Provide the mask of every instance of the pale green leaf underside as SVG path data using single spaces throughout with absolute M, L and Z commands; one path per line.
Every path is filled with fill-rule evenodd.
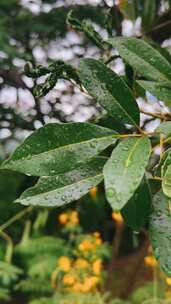
M 61 206 L 69 203 L 75 200 L 77 200 L 84 195 L 93 187 L 100 183 L 103 179 L 102 169 L 106 161 L 106 157 L 97 157 L 90 160 L 86 163 L 71 171 L 57 176 L 41 177 L 38 182 L 35 186 L 25 191 L 17 201 L 24 205 L 37 205 L 47 207 Z
M 153 210 L 152 214 L 150 218 L 150 228 L 149 226 L 150 237 L 155 256 L 164 272 L 169 276 L 171 276 L 171 221 L 171 215 L 170 211 L 169 206 L 170 203 L 168 198 L 164 195 L 162 191 L 160 191 L 154 196 L 153 203 Z
M 107 40 L 112 46 L 116 48 L 123 59 L 127 62 L 141 75 L 148 79 L 153 80 L 160 82 L 169 83 L 171 82 L 171 66 L 169 63 L 157 50 L 141 39 L 133 37 L 126 38 L 124 37 L 120 37 L 116 38 L 111 38 Z
M 131 91 L 125 82 L 115 73 L 104 64 L 102 62 L 92 59 L 84 59 L 80 61 L 79 71 L 79 75 L 83 85 L 90 95 L 97 100 L 102 107 L 106 109 L 111 116 L 120 120 L 121 122 L 126 123 L 133 125 L 139 125 L 139 111 L 138 106 L 133 96 Z
M 38 176 L 46 176 L 55 175 L 66 172 L 75 168 L 79 163 L 83 162 L 89 158 L 96 156 L 98 154 L 111 144 L 115 143 L 116 139 L 116 135 L 113 130 L 112 130 L 88 123 L 67 123 L 63 124 L 51 123 L 37 130 L 31 135 L 17 148 L 9 159 L 2 164 L 1 168 L 15 170 L 27 174 Z
M 139 185 L 144 175 L 145 171 L 148 161 L 151 150 L 150 140 L 146 137 L 135 137 L 133 138 L 129 138 L 120 142 L 113 152 L 110 158 L 105 165 L 103 170 L 106 193 L 107 198 L 109 202 L 114 210 L 118 210 L 122 209 L 132 196 Z
M 164 175 L 162 179 L 162 186 L 164 194 L 171 198 L 171 165 L 168 165 L 166 168 L 166 164 L 171 160 L 169 155 L 169 161 L 168 160 L 167 163 L 165 163 L 165 171 Z
M 171 121 L 164 121 L 166 122 L 162 122 L 155 130 L 155 132 L 159 133 L 160 134 L 164 137 L 166 138 L 171 137 Z
M 146 91 L 149 91 L 152 95 L 156 96 L 159 100 L 163 101 L 170 109 L 171 106 L 171 85 L 170 83 L 170 87 L 165 85 L 165 86 L 161 83 L 150 81 L 137 81 L 139 85 L 143 87 Z

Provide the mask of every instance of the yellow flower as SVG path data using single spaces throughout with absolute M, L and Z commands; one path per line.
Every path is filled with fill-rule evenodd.
M 99 238 L 98 238 L 95 240 L 95 244 L 98 246 L 102 244 L 102 240 Z
M 86 251 L 94 249 L 94 245 L 88 240 L 86 239 L 81 243 L 79 245 L 79 249 L 82 251 Z
M 90 194 L 92 198 L 96 198 L 97 197 L 97 193 L 98 189 L 97 187 L 93 187 L 90 191 Z
M 166 300 L 167 299 L 171 299 L 171 292 L 170 287 L 165 293 Z M 167 301 L 166 303 L 168 303 Z
M 61 213 L 58 218 L 58 219 L 60 223 L 60 224 L 64 225 L 67 224 L 68 220 L 68 214 L 64 213 Z
M 71 268 L 71 262 L 69 258 L 65 256 L 61 256 L 58 261 L 58 263 L 59 269 L 65 272 L 68 272 Z
M 100 238 L 100 233 L 98 232 L 94 232 L 93 234 L 96 238 Z
M 75 277 L 72 275 L 67 274 L 63 276 L 63 284 L 68 286 L 72 286 L 75 282 Z
M 71 224 L 75 225 L 79 224 L 79 220 L 78 213 L 77 211 L 72 211 L 70 214 L 70 218 L 69 219 Z
M 156 257 L 150 256 L 146 256 L 144 259 L 145 264 L 148 266 L 153 267 L 157 266 L 157 262 L 155 258 Z
M 87 268 L 89 264 L 88 263 L 85 259 L 79 258 L 78 258 L 75 263 L 75 267 L 78 269 L 83 269 Z
M 76 292 L 82 292 L 82 287 L 84 286 L 80 283 L 78 282 L 74 284 L 72 288 L 73 291 Z
M 123 226 L 123 221 L 124 223 L 123 218 L 120 212 L 113 212 L 112 215 L 113 220 L 116 221 L 117 224 L 121 226 L 122 224 Z
M 93 276 L 86 278 L 86 279 L 83 284 L 82 287 L 82 292 L 88 292 L 94 290 L 99 282 L 99 278 L 95 276 Z
M 167 285 L 171 286 L 171 277 L 166 277 L 166 281 Z
M 97 261 L 96 259 L 92 266 L 94 274 L 96 275 L 100 275 L 102 268 L 102 263 L 101 259 L 97 259 Z

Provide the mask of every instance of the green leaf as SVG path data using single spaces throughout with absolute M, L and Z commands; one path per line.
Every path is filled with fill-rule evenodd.
M 150 224 L 149 229 L 150 237 L 155 256 L 157 260 L 158 260 L 163 271 L 169 276 L 171 276 L 171 233 L 170 235 L 171 227 L 171 217 L 169 205 L 170 203 L 168 198 L 164 195 L 162 191 L 160 191 L 154 196 L 153 203 L 153 211 L 150 218 Z
M 154 169 L 154 174 L 157 176 L 162 176 L 160 177 L 164 176 L 165 173 L 168 166 L 169 165 L 171 164 L 171 148 L 170 148 L 165 151 L 164 152 L 162 155 L 162 157 L 159 162 Z
M 165 102 L 166 106 L 169 106 L 167 107 L 171 108 L 171 85 L 169 86 L 163 85 L 162 83 L 150 81 L 137 81 L 139 85 L 145 89 L 147 91 L 148 91 L 155 96 L 160 100 L 164 102 Z
M 167 165 L 169 166 L 167 167 L 163 177 L 162 180 L 162 187 L 164 194 L 171 198 L 171 165 Z M 170 154 L 169 156 L 169 161 L 171 160 L 170 158 L 171 158 Z M 166 158 L 166 160 L 165 163 L 167 160 Z
M 119 53 L 123 58 L 127 62 L 141 75 L 148 79 L 153 80 L 160 82 L 169 83 L 170 85 L 171 79 L 171 66 L 169 63 L 157 50 L 141 39 L 138 39 L 134 37 L 127 38 L 124 37 L 112 38 L 108 39 L 108 41 L 111 45 L 117 49 Z
M 144 3 L 143 13 L 142 20 L 143 27 L 144 29 L 149 31 L 149 28 L 153 25 L 156 15 L 156 0 L 145 0 Z
M 73 169 L 80 163 L 85 161 L 85 160 L 98 154 L 107 147 L 116 141 L 116 135 L 113 130 L 112 130 L 88 123 L 67 123 L 63 124 L 51 123 L 37 130 L 30 136 L 17 148 L 9 159 L 2 164 L 1 168 L 15 170 L 28 174 L 38 176 L 44 176 L 55 175 L 66 172 Z
M 133 230 L 138 231 L 146 223 L 149 216 L 151 212 L 151 194 L 149 186 L 147 180 L 144 178 L 142 182 L 132 197 L 121 211 L 124 218 L 125 223 L 133 229 Z
M 134 1 L 130 1 L 124 0 L 125 1 L 120 1 L 120 3 L 118 5 L 119 9 L 122 13 L 126 19 L 130 19 L 130 20 L 134 21 L 136 16 L 135 11 L 135 6 L 132 2 Z
M 138 106 L 133 96 L 131 91 L 125 82 L 115 73 L 105 65 L 101 62 L 93 59 L 84 59 L 80 61 L 79 71 L 79 75 L 83 85 L 90 95 L 97 100 L 101 106 L 107 110 L 111 116 L 118 119 L 124 123 L 127 123 L 133 125 L 139 125 L 139 111 Z
M 164 121 L 166 122 L 162 122 L 155 130 L 155 132 L 162 134 L 165 138 L 167 138 L 171 136 L 171 121 Z
M 131 198 L 138 187 L 144 175 L 146 166 L 148 162 L 149 157 L 151 150 L 150 140 L 146 137 L 136 137 L 132 138 L 129 138 L 120 142 L 113 152 L 110 158 L 107 162 L 104 167 L 104 178 L 105 182 L 106 194 L 107 198 L 113 209 L 118 210 L 122 209 L 124 206 Z
M 107 159 L 103 157 L 97 157 L 82 165 L 78 168 L 67 173 L 56 176 L 46 177 L 42 177 L 35 186 L 25 191 L 17 201 L 24 205 L 36 205 L 50 207 L 58 206 L 58 207 L 71 202 L 78 199 L 84 195 L 93 187 L 100 183 L 103 179 L 102 169 Z

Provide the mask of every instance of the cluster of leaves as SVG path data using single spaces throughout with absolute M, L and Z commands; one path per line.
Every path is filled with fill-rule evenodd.
M 149 160 L 155 152 L 155 146 L 152 150 L 153 140 L 160 141 L 161 152 L 162 154 L 171 132 L 171 125 L 169 121 L 162 124 L 155 130 L 153 134 L 144 132 L 140 126 L 140 111 L 133 92 L 127 83 L 103 62 L 103 59 L 97 60 L 90 58 L 80 60 L 79 68 L 76 70 L 67 64 L 59 62 L 52 64 L 48 69 L 41 67 L 29 71 L 28 75 L 36 77 L 50 72 L 50 76 L 41 87 L 36 88 L 35 92 L 40 96 L 45 95 L 55 84 L 59 77 L 72 79 L 84 89 L 106 110 L 107 114 L 123 125 L 130 124 L 130 131 L 127 135 L 94 123 L 83 123 L 49 124 L 39 129 L 29 136 L 1 166 L 2 169 L 9 169 L 40 177 L 38 183 L 33 187 L 25 191 L 17 201 L 24 205 L 60 206 L 80 198 L 104 179 L 107 200 L 114 210 L 121 210 L 127 223 L 134 229 L 138 230 L 148 221 L 150 225 L 150 235 L 156 257 L 160 260 L 162 268 L 171 276 L 170 254 L 171 242 L 169 235 L 169 220 L 170 214 L 167 197 L 171 197 L 170 184 L 170 148 L 163 154 L 156 170 L 162 172 L 158 178 L 162 180 L 162 189 L 155 197 L 152 214 L 151 213 L 151 198 L 150 179 L 155 178 L 154 168 L 149 166 Z M 106 40 L 105 44 L 110 50 L 113 46 L 126 63 L 134 70 L 133 87 L 138 84 L 168 104 L 171 96 L 170 88 L 171 84 L 171 62 L 169 53 L 163 52 L 161 48 L 156 49 L 142 39 L 117 37 Z M 112 145 L 114 149 L 110 157 L 98 156 L 103 150 Z M 75 27 L 85 30 L 83 23 L 78 23 L 69 15 L 68 21 L 77 25 Z M 91 38 L 96 41 L 100 39 L 95 30 L 89 27 Z
M 1 61 L 2 70 L 1 75 L 4 81 L 0 86 L 9 85 L 25 88 L 31 92 L 36 102 L 36 114 L 31 121 L 24 119 L 11 110 L 0 107 L 0 123 L 8 122 L 8 126 L 30 130 L 34 130 L 34 120 L 39 120 L 44 123 L 40 109 L 39 99 L 52 90 L 59 79 L 69 80 L 98 104 L 106 114 L 92 122 L 82 123 L 49 124 L 36 131 L 19 146 L 10 158 L 2 164 L 0 175 L 0 191 L 2 195 L 0 199 L 1 222 L 22 208 L 19 204 L 9 205 L 24 189 L 39 177 L 38 183 L 33 187 L 25 191 L 17 201 L 24 205 L 31 205 L 47 207 L 62 206 L 79 199 L 92 188 L 104 180 L 107 199 L 113 210 L 120 210 L 128 226 L 137 231 L 145 227 L 150 235 L 155 255 L 167 275 L 171 277 L 171 265 L 170 210 L 169 199 L 171 195 L 170 185 L 171 168 L 170 147 L 171 125 L 170 121 L 171 95 L 171 55 L 157 44 L 170 37 L 170 10 L 163 15 L 158 14 L 161 1 L 123 1 L 106 13 L 102 6 L 78 6 L 76 14 L 79 20 L 71 13 L 67 16 L 70 6 L 54 9 L 47 13 L 33 14 L 19 5 L 17 0 L 1 1 L 0 10 L 3 14 L 0 45 L 7 57 Z M 50 274 L 56 266 L 57 255 L 68 255 L 67 248 L 61 240 L 54 237 L 45 236 L 22 241 L 15 250 L 16 257 L 20 258 L 24 273 L 19 269 L 4 262 L 0 265 L 0 300 L 8 300 L 16 280 L 20 280 L 15 290 L 34 298 L 46 297 L 32 303 L 56 303 L 65 300 L 71 302 L 71 295 L 51 297 L 53 291 L 49 281 Z M 67 33 L 66 16 L 68 25 L 76 31 L 84 32 L 86 38 L 84 43 L 94 43 L 102 56 L 97 60 L 90 58 L 80 60 L 78 69 L 65 62 L 58 60 L 46 66 L 37 66 L 33 53 L 34 46 L 39 45 L 46 47 L 49 42 Z M 145 91 L 149 91 L 168 107 L 167 115 L 157 115 L 163 122 L 151 133 L 147 133 L 140 122 L 140 109 L 136 101 L 137 96 L 145 96 Z M 113 34 L 121 35 L 121 23 L 124 17 L 135 21 L 138 16 L 142 16 L 142 39 L 133 38 L 113 37 Z M 30 89 L 23 81 L 21 75 L 12 63 L 15 58 L 29 60 L 33 65 L 27 64 L 25 70 L 26 75 L 33 78 L 35 85 L 40 76 L 48 77 L 44 82 Z M 101 303 L 110 302 L 107 298 L 95 294 L 78 296 L 82 303 L 93 302 Z M 125 76 L 121 77 L 113 71 L 113 59 L 122 58 L 125 68 Z M 85 16 L 106 29 L 110 38 L 104 41 L 90 21 L 84 20 Z M 143 299 L 135 295 L 131 302 L 140 303 Z M 160 147 L 160 161 L 155 152 Z M 27 178 L 19 173 L 30 175 L 37 178 Z M 16 224 L 17 236 L 19 232 L 21 226 Z M 145 290 L 146 297 L 148 300 L 151 294 Z M 46 220 L 46 211 L 40 219 Z M 162 1 L 166 4 L 169 9 L 170 1 Z M 37 221 L 35 225 L 42 225 Z M 8 170 L 21 172 L 16 173 Z

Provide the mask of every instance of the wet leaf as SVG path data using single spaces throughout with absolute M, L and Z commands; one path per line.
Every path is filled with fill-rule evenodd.
M 80 63 L 79 71 L 79 75 L 83 85 L 88 92 L 102 107 L 106 109 L 110 115 L 125 123 L 133 125 L 139 125 L 139 111 L 138 106 L 133 96 L 131 91 L 125 82 L 115 73 L 104 64 L 102 62 L 92 59 L 83 59 Z
M 49 124 L 37 130 L 30 136 L 17 148 L 9 159 L 2 164 L 1 168 L 6 168 L 17 171 L 36 176 L 48 176 L 66 172 L 73 169 L 80 163 L 85 161 L 85 160 L 98 154 L 107 147 L 116 141 L 115 134 L 112 130 L 88 123 L 68 123 L 62 124 L 52 123 L 54 124 Z
M 152 209 L 151 202 L 151 195 L 150 188 L 148 184 L 148 181 L 144 178 L 137 190 L 135 192 L 133 196 L 124 207 L 121 212 L 124 218 L 125 223 L 129 226 L 134 230 L 136 231 L 140 230 L 141 227 L 145 225 L 150 214 Z
M 106 157 L 97 157 L 90 160 L 86 163 L 71 171 L 57 176 L 45 177 L 41 177 L 38 182 L 35 186 L 25 191 L 17 201 L 24 205 L 36 205 L 50 207 L 58 206 L 58 207 L 71 202 L 78 199 L 87 193 L 90 189 L 94 187 L 103 180 L 102 169 L 106 161 Z
M 150 140 L 146 137 L 136 137 L 132 138 L 129 138 L 120 142 L 113 152 L 110 158 L 105 165 L 103 170 L 104 174 L 105 187 L 106 191 L 106 195 L 109 202 L 114 210 L 119 210 L 123 208 L 126 203 L 130 200 L 141 181 L 144 175 L 145 171 L 148 161 L 151 150 Z
M 156 132 L 163 135 L 163 137 L 164 137 L 166 138 L 171 137 L 171 121 L 164 121 L 166 122 L 162 122 L 155 130 L 155 132 Z
M 166 168 L 165 171 L 164 175 L 162 179 L 162 187 L 164 194 L 171 198 L 171 165 L 169 165 L 166 167 L 166 163 L 167 159 L 166 158 L 165 164 L 165 168 Z M 171 161 L 171 156 L 170 154 L 169 161 Z
M 158 260 L 163 271 L 169 276 L 171 276 L 171 233 L 170 235 L 171 227 L 171 215 L 169 206 L 170 204 L 169 199 L 165 196 L 161 190 L 154 196 L 153 203 L 153 211 L 151 215 L 150 220 L 149 232 L 152 245 L 156 259 Z
M 138 74 L 143 76 L 148 79 L 166 83 L 170 84 L 171 80 L 171 66 L 169 63 L 157 50 L 141 39 L 133 37 L 128 38 L 122 37 L 117 38 L 110 38 L 108 41 L 112 46 L 116 48 L 123 59 L 127 62 L 136 70 Z
M 145 90 L 150 92 L 151 94 L 155 96 L 160 100 L 164 102 L 170 109 L 171 107 L 171 86 L 164 86 L 162 83 L 150 81 L 137 81 L 139 85 L 145 89 Z
M 154 169 L 154 174 L 157 176 L 162 176 L 160 177 L 164 176 L 165 173 L 168 166 L 169 165 L 171 164 L 171 148 L 168 149 L 163 153 L 161 158 L 159 162 Z
M 143 28 L 148 31 L 152 26 L 155 20 L 156 14 L 156 0 L 145 0 L 144 2 L 143 13 L 142 20 Z

